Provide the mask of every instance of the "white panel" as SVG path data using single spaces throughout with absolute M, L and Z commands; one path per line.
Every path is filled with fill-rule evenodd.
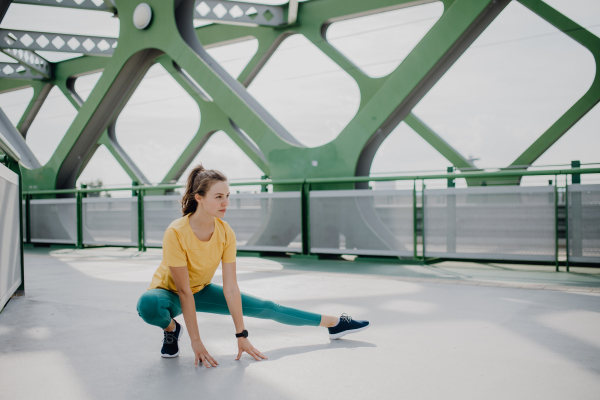
M 425 190 L 425 205 L 424 209 L 425 227 L 425 248 L 426 256 L 457 258 L 480 258 L 484 259 L 553 261 L 555 257 L 555 219 L 554 190 L 553 186 L 537 187 L 514 187 L 498 186 L 496 187 L 478 187 L 458 189 Z
M 223 219 L 228 222 L 236 234 L 238 250 L 261 251 L 280 251 L 299 252 L 301 248 L 301 219 L 300 192 L 277 192 L 275 193 L 235 194 L 230 195 L 230 204 Z M 147 246 L 162 246 L 163 233 L 172 221 L 181 217 L 181 198 L 177 196 L 146 196 L 144 205 L 145 225 L 145 242 Z
M 10 297 L 21 283 L 21 254 L 20 231 L 21 227 L 19 215 L 19 186 L 11 180 L 5 178 L 7 177 L 12 178 L 15 174 L 3 165 L 0 165 L 0 209 L 0 310 L 2 309 Z
M 32 242 L 47 243 L 77 244 L 76 211 L 76 199 L 72 198 L 67 199 L 39 199 L 30 201 L 30 208 L 31 238 Z
M 238 250 L 265 251 L 282 251 L 297 252 L 301 251 L 301 202 L 299 192 L 284 192 L 278 193 L 235 194 L 230 196 L 230 204 L 224 218 L 236 232 L 237 246 Z
M 342 191 L 311 191 L 310 206 L 311 252 L 316 253 L 413 256 L 413 191 L 399 190 L 373 191 L 369 190 L 344 190 Z
M 145 246 L 153 246 L 162 247 L 162 242 L 164 233 L 170 223 L 177 219 L 182 217 L 181 206 L 181 196 L 177 195 L 155 196 L 147 196 L 144 197 L 144 214 Z
M 569 218 L 569 260 L 575 262 L 589 262 L 600 263 L 600 185 L 583 185 L 575 184 L 568 187 L 569 209 L 568 208 Z
M 83 198 L 83 243 L 87 245 L 92 244 L 118 245 L 127 246 L 134 246 L 138 244 L 138 225 L 137 198 Z

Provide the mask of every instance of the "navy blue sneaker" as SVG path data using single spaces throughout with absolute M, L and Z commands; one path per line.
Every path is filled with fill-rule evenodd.
M 178 342 L 181 338 L 183 333 L 183 327 L 178 323 L 174 319 L 176 326 L 175 330 L 170 332 L 164 331 L 164 335 L 163 346 L 161 350 L 161 356 L 166 358 L 170 358 L 177 357 L 179 354 Z
M 342 337 L 347 334 L 359 332 L 368 328 L 371 324 L 367 321 L 363 321 L 351 320 L 353 318 L 344 313 L 341 316 L 338 324 L 334 327 L 328 328 L 329 334 L 330 339 L 338 339 Z

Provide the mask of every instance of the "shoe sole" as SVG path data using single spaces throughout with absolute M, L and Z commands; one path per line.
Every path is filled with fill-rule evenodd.
M 363 327 L 355 329 L 343 331 L 335 334 L 329 334 L 329 336 L 331 340 L 335 340 L 340 338 L 348 334 L 355 333 L 362 331 L 370 327 L 370 322 L 369 324 Z
M 161 353 L 161 357 L 166 358 L 173 358 L 178 357 L 179 353 L 179 348 L 177 352 L 178 353 L 172 354 L 174 355 L 165 354 Z M 184 328 L 182 325 L 181 328 L 180 333 L 178 337 L 178 341 L 180 341 L 183 334 Z

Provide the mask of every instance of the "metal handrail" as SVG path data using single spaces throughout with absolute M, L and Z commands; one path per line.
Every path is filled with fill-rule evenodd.
M 543 170 L 541 171 L 522 171 L 506 170 L 490 172 L 472 172 L 450 173 L 427 175 L 412 175 L 379 177 L 369 176 L 346 177 L 336 178 L 310 178 L 304 179 L 270 180 L 235 182 L 231 182 L 230 186 L 302 185 L 307 184 L 338 183 L 355 183 L 375 181 L 429 180 L 440 179 L 452 179 L 463 178 L 470 179 L 475 178 L 479 179 L 505 177 L 541 176 L 556 175 L 591 174 L 596 174 L 600 173 L 600 168 L 571 168 L 569 169 Z M 63 194 L 90 193 L 116 191 L 131 191 L 172 190 L 185 187 L 185 184 L 173 185 L 145 185 L 116 188 L 100 188 L 68 189 L 25 191 L 22 194 L 31 196 L 40 195 Z

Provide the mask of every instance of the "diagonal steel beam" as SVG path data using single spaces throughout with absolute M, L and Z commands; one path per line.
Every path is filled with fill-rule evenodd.
M 229 1 L 200 0 L 196 0 L 194 7 L 194 18 L 208 20 L 220 23 L 232 23 L 250 25 L 279 26 L 287 23 L 284 17 L 285 16 L 284 7 L 278 6 Z
M 10 63 L 0 62 L 0 78 L 17 79 L 31 79 L 40 80 L 45 78 L 40 74 L 33 72 L 31 68 L 28 67 L 21 64 Z
M 0 48 L 7 49 L 12 49 L 52 51 L 57 51 L 71 53 L 79 53 L 91 55 L 111 56 L 118 43 L 116 38 L 83 35 L 77 35 L 43 32 L 25 31 L 9 29 L 0 29 Z
M 410 112 L 404 120 L 405 123 L 449 161 L 457 168 L 463 170 L 472 170 L 477 169 L 474 164 L 463 156 L 441 137 L 415 115 Z
M 11 0 L 0 0 L 0 22 L 2 21 L 11 3 Z
M 51 83 L 46 82 L 34 81 L 31 86 L 34 91 L 33 95 L 17 126 L 17 128 L 23 137 L 25 138 L 30 127 L 42 106 L 53 86 Z
M 451 7 L 399 67 L 399 68 L 386 78 L 386 84 L 382 86 L 368 103 L 359 112 L 349 127 L 362 120 L 368 122 L 370 115 L 380 114 L 383 99 L 395 98 L 394 107 L 393 111 L 388 108 L 389 115 L 381 122 L 376 120 L 379 125 L 364 145 L 357 162 L 356 171 L 356 176 L 368 176 L 375 154 L 382 143 L 398 124 L 407 117 L 416 105 L 500 13 L 510 2 L 510 0 L 495 0 L 493 1 L 478 1 L 475 8 L 475 3 L 462 2 L 455 7 Z M 451 45 L 445 49 L 440 47 L 440 56 L 437 60 L 432 57 L 427 59 L 428 69 L 422 69 L 418 72 L 421 76 L 413 81 L 411 87 L 406 86 L 405 80 L 400 77 L 409 69 L 419 64 L 419 60 L 412 56 L 431 39 L 433 32 L 440 32 L 447 18 L 451 17 L 456 18 L 459 13 L 464 15 L 467 11 L 472 15 L 464 18 L 460 25 L 462 33 L 452 41 Z M 348 140 L 346 128 L 338 137 L 339 140 Z M 363 187 L 360 183 L 356 187 Z M 432 56 L 434 50 L 430 50 Z M 404 92 L 399 96 L 399 92 Z
M 9 56 L 17 61 L 21 64 L 31 69 L 35 73 L 39 73 L 45 78 L 51 78 L 52 74 L 52 70 L 49 62 L 40 56 L 31 51 L 27 50 L 17 49 L 9 49 L 5 48 L 1 50 Z
M 102 135 L 98 141 L 98 144 L 104 145 L 109 151 L 132 180 L 145 184 L 150 184 L 150 182 L 139 168 L 120 145 L 116 138 L 115 127 L 116 123 L 114 121 Z M 81 173 L 86 166 L 82 166 Z
M 120 145 L 116 137 L 116 120 L 113 120 L 107 127 L 98 140 L 95 146 L 91 147 L 79 169 L 76 180 L 83 171 L 101 144 L 104 145 L 110 152 L 116 160 L 133 181 L 145 184 L 150 184 L 150 182 L 145 176 L 141 170 L 130 157 L 124 149 Z M 61 81 L 56 84 L 74 107 L 79 111 L 85 102 L 82 99 L 76 91 L 74 85 L 76 78 L 75 76 L 64 77 L 60 76 Z
M 25 140 L 13 125 L 1 109 L 0 110 L 0 131 L 21 157 L 20 161 L 26 168 L 33 169 L 41 167 L 41 165 L 25 141 Z
M 596 62 L 596 71 L 594 80 L 586 93 L 557 120 L 520 155 L 510 164 L 514 167 L 529 166 L 534 162 L 569 130 L 585 115 L 600 102 L 600 38 L 546 4 L 538 0 L 519 0 L 523 5 L 589 50 L 593 55 Z
M 101 0 L 13 0 L 13 3 L 28 4 L 35 5 L 50 6 L 68 8 L 72 8 L 88 10 L 108 11 L 112 11 L 107 5 L 105 1 Z
M 221 130 L 225 132 L 240 148 L 265 174 L 269 175 L 269 170 L 268 163 L 265 157 L 258 147 L 240 130 L 234 131 L 231 120 L 226 117 L 218 106 L 214 102 L 208 101 L 199 93 L 195 90 L 187 77 L 184 78 L 181 68 L 177 65 L 168 57 L 163 56 L 158 59 L 161 64 L 169 73 L 196 102 L 200 108 L 201 116 L 201 123 L 196 134 L 189 143 L 163 179 L 161 183 L 170 183 L 179 180 L 183 173 L 215 132 Z

